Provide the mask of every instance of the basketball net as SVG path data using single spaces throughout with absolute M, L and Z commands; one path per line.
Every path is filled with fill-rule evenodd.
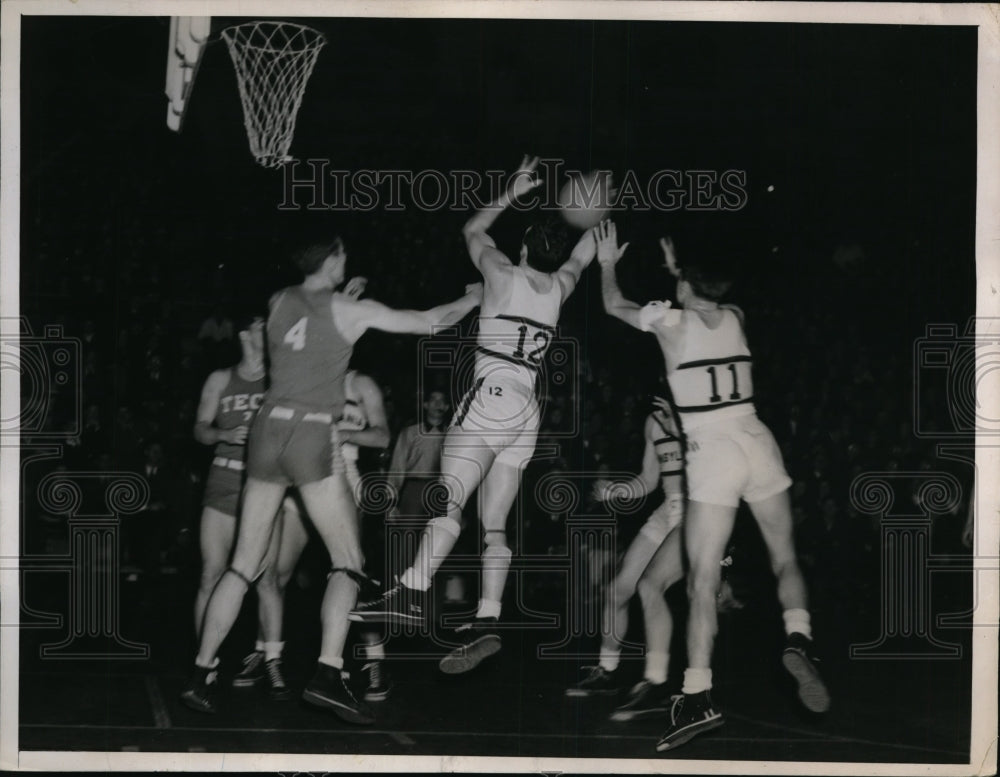
M 251 151 L 259 164 L 268 168 L 277 168 L 291 160 L 288 151 L 293 137 L 296 118 L 306 86 L 320 50 L 327 43 L 322 33 L 304 26 L 285 22 L 257 21 L 231 27 L 222 31 L 235 68 Z

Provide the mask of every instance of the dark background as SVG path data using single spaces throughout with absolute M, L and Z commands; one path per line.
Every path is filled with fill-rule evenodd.
M 633 170 L 641 182 L 657 170 L 746 170 L 748 201 L 739 213 L 625 212 L 614 215 L 622 239 L 633 242 L 618 272 L 625 295 L 641 302 L 674 294 L 655 239 L 675 234 L 680 251 L 736 258 L 742 272 L 730 299 L 747 311 L 758 412 L 773 429 L 794 482 L 797 542 L 813 596 L 814 624 L 835 651 L 878 630 L 880 525 L 850 502 L 850 484 L 863 472 L 945 470 L 962 482 L 961 506 L 933 517 L 933 552 L 960 553 L 971 468 L 939 456 L 933 440 L 915 434 L 916 414 L 942 432 L 952 424 L 946 387 L 914 369 L 915 343 L 932 323 L 956 324 L 960 333 L 975 309 L 976 29 L 947 27 L 570 21 L 309 19 L 328 38 L 303 99 L 291 154 L 329 160 L 330 169 L 512 170 L 525 152 L 562 159 L 570 169 Z M 64 456 L 28 467 L 21 526 L 27 553 L 54 553 L 65 545 L 66 516 L 48 513 L 33 501 L 31 484 L 53 469 L 134 469 L 149 441 L 162 441 L 176 483 L 161 560 L 194 582 L 198 554 L 172 536 L 196 526 L 207 451 L 190 440 L 197 394 L 209 370 L 236 359 L 232 346 L 198 340 L 199 326 L 214 309 L 229 317 L 260 307 L 273 290 L 296 279 L 286 260 L 307 238 L 342 233 L 372 296 L 395 306 L 424 307 L 452 299 L 476 276 L 460 238 L 465 212 L 281 212 L 282 173 L 256 167 L 249 151 L 232 63 L 218 33 L 229 21 L 216 18 L 180 135 L 166 129 L 165 66 L 169 19 L 22 17 L 21 310 L 37 335 L 50 323 L 81 339 L 81 382 L 51 387 L 38 428 L 24 431 L 23 451 L 47 434 L 64 434 Z M 578 375 L 548 388 L 541 444 L 558 443 L 558 457 L 536 460 L 525 475 L 524 503 L 510 535 L 521 553 L 564 554 L 566 515 L 543 514 L 532 501 L 533 485 L 553 470 L 576 474 L 639 469 L 643 421 L 663 369 L 656 343 L 603 314 L 598 271 L 590 269 L 563 313 L 562 335 L 578 344 Z M 414 339 L 369 333 L 358 344 L 354 363 L 383 384 L 394 435 L 418 414 L 417 389 L 423 379 Z M 734 586 L 750 611 L 776 619 L 771 582 L 755 527 L 740 514 Z M 509 213 L 496 224 L 499 245 L 514 256 L 527 216 Z M 935 608 L 951 611 L 969 595 L 968 577 L 955 576 Z M 648 509 L 623 522 L 620 543 L 637 529 Z M 949 717 L 960 732 L 967 709 L 959 699 Z M 899 697 L 902 707 L 930 710 L 930 702 Z M 914 508 L 904 486 L 897 499 Z M 454 403 L 463 387 L 448 383 Z

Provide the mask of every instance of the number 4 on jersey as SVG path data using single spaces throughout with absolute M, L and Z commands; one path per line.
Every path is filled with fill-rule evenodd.
M 283 342 L 291 345 L 293 351 L 299 351 L 303 349 L 305 345 L 306 333 L 308 318 L 302 317 L 287 331 L 283 339 Z

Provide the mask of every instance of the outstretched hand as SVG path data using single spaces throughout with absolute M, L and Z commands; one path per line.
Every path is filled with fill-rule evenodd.
M 539 156 L 532 157 L 525 154 L 520 165 L 513 175 L 508 188 L 508 197 L 513 201 L 541 185 L 543 181 L 535 175 L 539 160 Z
M 609 220 L 604 220 L 598 226 L 594 227 L 594 236 L 597 242 L 597 259 L 602 266 L 613 266 L 620 260 L 628 247 L 628 243 L 618 247 L 616 228 L 615 224 Z
M 677 264 L 677 260 L 673 240 L 669 237 L 662 237 L 659 242 L 660 246 L 664 253 L 665 261 L 665 265 L 672 275 L 679 278 L 679 270 Z
M 655 407 L 670 416 L 672 416 L 673 412 L 670 403 L 665 399 L 654 395 L 652 402 Z
M 355 276 L 349 280 L 345 287 L 345 294 L 352 299 L 358 300 L 363 293 L 364 293 L 368 280 L 367 278 L 360 276 Z

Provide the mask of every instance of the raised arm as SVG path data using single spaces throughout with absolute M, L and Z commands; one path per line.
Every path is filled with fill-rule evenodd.
M 381 390 L 373 379 L 366 375 L 357 374 L 354 378 L 354 387 L 359 392 L 369 427 L 363 430 L 339 430 L 339 437 L 341 442 L 352 443 L 358 446 L 376 448 L 385 448 L 389 445 L 390 437 Z
M 595 235 L 596 229 L 585 231 L 571 253 L 570 257 L 562 266 L 557 274 L 562 290 L 562 299 L 563 303 L 572 294 L 583 272 L 590 264 L 596 255 L 597 245 Z
M 219 400 L 229 380 L 229 370 L 219 370 L 210 374 L 203 387 L 196 415 L 196 421 L 193 431 L 193 435 L 196 441 L 204 445 L 214 445 L 221 441 L 234 444 L 243 444 L 247 438 L 248 427 L 244 425 L 228 430 L 219 429 L 213 425 L 217 414 Z
M 500 214 L 515 200 L 540 185 L 542 180 L 536 180 L 534 174 L 538 164 L 538 157 L 532 158 L 525 156 L 506 190 L 497 199 L 476 212 L 466 223 L 463 228 L 463 233 L 472 262 L 480 272 L 484 274 L 490 270 L 490 265 L 511 264 L 508 258 L 501 252 L 497 250 L 495 242 L 487 233 Z
M 628 246 L 628 242 L 624 246 L 618 247 L 616 228 L 612 221 L 604 221 L 594 229 L 597 245 L 597 258 L 601 266 L 602 288 L 602 298 L 606 312 L 632 326 L 641 329 L 639 317 L 641 306 L 625 298 L 622 294 L 617 282 L 616 267 Z

